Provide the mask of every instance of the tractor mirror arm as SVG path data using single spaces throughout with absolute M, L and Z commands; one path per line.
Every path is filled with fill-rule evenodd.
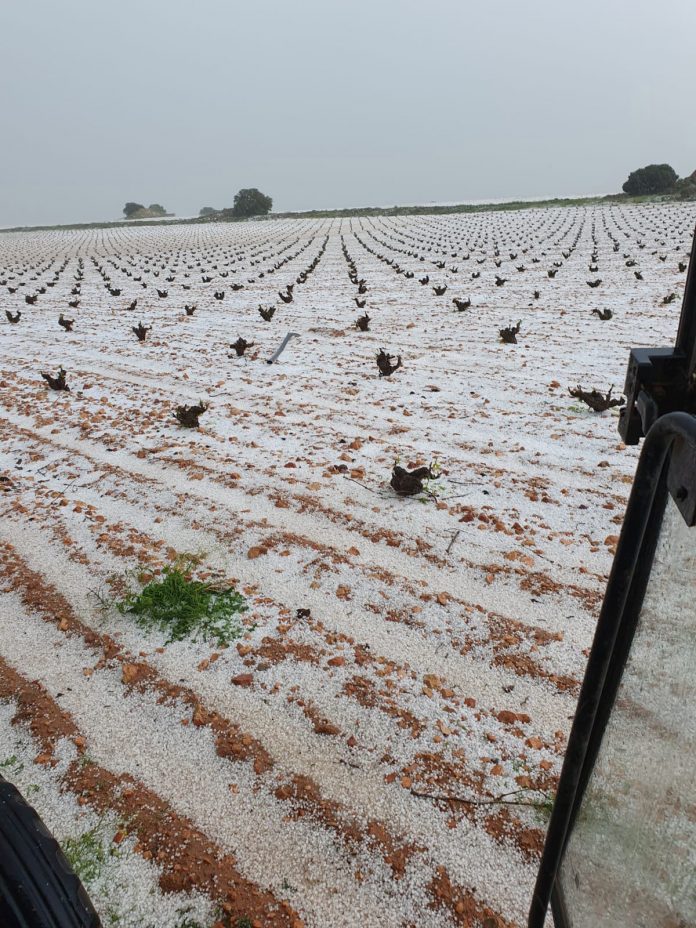
M 695 231 L 675 346 L 670 348 L 635 348 L 631 350 L 624 391 L 627 400 L 626 405 L 621 411 L 618 429 L 623 441 L 629 445 L 637 444 L 657 418 L 670 412 L 681 411 L 696 413 L 696 262 L 693 257 L 696 240 Z

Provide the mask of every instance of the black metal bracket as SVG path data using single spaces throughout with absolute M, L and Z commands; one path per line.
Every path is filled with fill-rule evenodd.
M 692 259 L 689 266 L 681 311 L 679 327 L 675 346 L 668 348 L 635 348 L 631 350 L 624 391 L 627 398 L 626 406 L 621 409 L 618 428 L 624 442 L 629 445 L 637 444 L 659 417 L 674 411 L 696 412 L 696 270 L 696 262 Z
M 664 348 L 636 348 L 631 350 L 624 392 L 627 398 L 626 406 L 621 409 L 618 429 L 626 445 L 636 445 L 646 434 L 660 415 L 679 410 L 690 411 L 694 401 L 687 373 L 687 355 L 677 347 Z

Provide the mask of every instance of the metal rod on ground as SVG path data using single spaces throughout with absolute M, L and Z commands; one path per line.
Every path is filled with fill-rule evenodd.
M 289 332 L 285 337 L 279 347 L 269 360 L 267 358 L 267 364 L 273 364 L 280 356 L 289 342 L 293 337 L 299 337 L 299 333 Z
M 456 531 L 451 540 L 446 550 L 446 554 L 449 554 L 451 549 L 456 541 L 460 534 L 460 530 Z

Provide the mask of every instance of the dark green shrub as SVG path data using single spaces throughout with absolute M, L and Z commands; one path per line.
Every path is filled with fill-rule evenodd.
M 272 199 L 255 188 L 241 189 L 234 197 L 233 214 L 236 217 L 248 217 L 260 215 L 265 215 L 272 209 Z
M 632 196 L 637 196 L 668 193 L 672 192 L 678 179 L 678 175 L 669 164 L 652 164 L 630 173 L 622 188 L 625 193 Z

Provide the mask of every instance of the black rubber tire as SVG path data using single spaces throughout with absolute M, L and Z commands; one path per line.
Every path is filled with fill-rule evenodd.
M 5 928 L 100 928 L 101 923 L 80 881 L 73 871 L 57 843 L 36 812 L 23 798 L 15 787 L 0 776 L 0 927 Z

